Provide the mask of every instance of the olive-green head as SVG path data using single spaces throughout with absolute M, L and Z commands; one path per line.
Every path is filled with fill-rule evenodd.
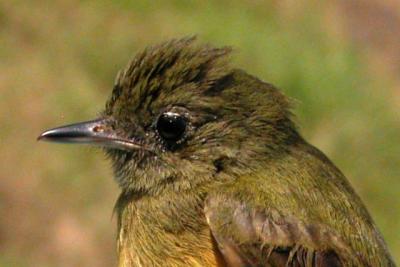
M 113 164 L 116 180 L 124 190 L 134 190 L 156 194 L 169 187 L 175 190 L 185 190 L 222 176 L 228 172 L 234 174 L 284 152 L 287 147 L 297 138 L 296 130 L 290 119 L 289 100 L 274 87 L 255 78 L 240 70 L 231 68 L 229 64 L 230 48 L 216 48 L 206 45 L 197 45 L 193 37 L 170 41 L 147 49 L 136 56 L 117 76 L 111 96 L 101 117 L 93 121 L 65 126 L 47 131 L 41 135 L 41 139 L 64 142 L 75 142 L 96 144 L 104 147 Z

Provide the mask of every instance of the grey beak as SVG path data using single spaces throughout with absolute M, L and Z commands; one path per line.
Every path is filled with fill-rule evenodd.
M 87 144 L 118 149 L 127 150 L 144 149 L 140 144 L 136 143 L 132 140 L 129 140 L 119 137 L 111 127 L 107 123 L 106 119 L 98 119 L 95 120 L 77 123 L 59 127 L 48 130 L 42 133 L 37 139 L 41 141 L 45 141 L 63 143 L 70 143 Z

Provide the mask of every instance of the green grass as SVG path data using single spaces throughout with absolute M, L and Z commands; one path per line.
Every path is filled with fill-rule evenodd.
M 4 164 L 0 170 L 0 266 L 111 266 L 115 262 L 114 241 L 115 222 L 111 220 L 111 210 L 119 191 L 111 178 L 111 172 L 101 153 L 93 149 L 36 143 L 35 138 L 43 129 L 65 123 L 92 118 L 101 110 L 110 91 L 117 71 L 126 64 L 129 58 L 145 46 L 174 37 L 197 34 L 200 41 L 220 45 L 229 45 L 235 47 L 234 64 L 276 85 L 297 101 L 295 113 L 302 132 L 308 140 L 326 153 L 347 176 L 368 207 L 382 232 L 396 261 L 400 262 L 400 205 L 397 198 L 400 193 L 400 167 L 399 118 L 392 100 L 392 81 L 369 71 L 365 54 L 345 38 L 339 38 L 327 31 L 317 5 L 308 5 L 297 11 L 282 12 L 276 5 L 253 1 L 163 1 L 96 1 L 16 1 L 0 4 L 0 83 L 2 96 L 0 100 L 0 156 Z

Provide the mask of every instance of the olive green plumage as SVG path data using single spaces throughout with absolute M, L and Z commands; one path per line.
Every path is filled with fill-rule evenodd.
M 102 116 L 107 122 L 106 128 L 118 136 L 118 140 L 127 140 L 141 147 L 133 149 L 105 148 L 113 164 L 116 180 L 123 190 L 114 210 L 118 216 L 118 238 L 119 266 L 356 266 L 395 266 L 385 244 L 366 209 L 341 172 L 318 150 L 306 142 L 299 134 L 291 118 L 290 101 L 275 87 L 229 65 L 230 48 L 217 48 L 196 44 L 193 38 L 183 38 L 149 48 L 137 55 L 117 77 L 111 97 Z

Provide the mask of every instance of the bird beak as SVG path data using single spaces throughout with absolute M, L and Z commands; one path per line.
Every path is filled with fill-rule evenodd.
M 118 136 L 115 132 L 107 123 L 107 119 L 99 119 L 95 120 L 72 124 L 51 129 L 44 132 L 37 138 L 39 140 L 62 143 L 72 143 L 87 144 L 124 150 L 140 149 L 143 148 L 140 144 L 134 142 L 134 141 L 125 139 Z

